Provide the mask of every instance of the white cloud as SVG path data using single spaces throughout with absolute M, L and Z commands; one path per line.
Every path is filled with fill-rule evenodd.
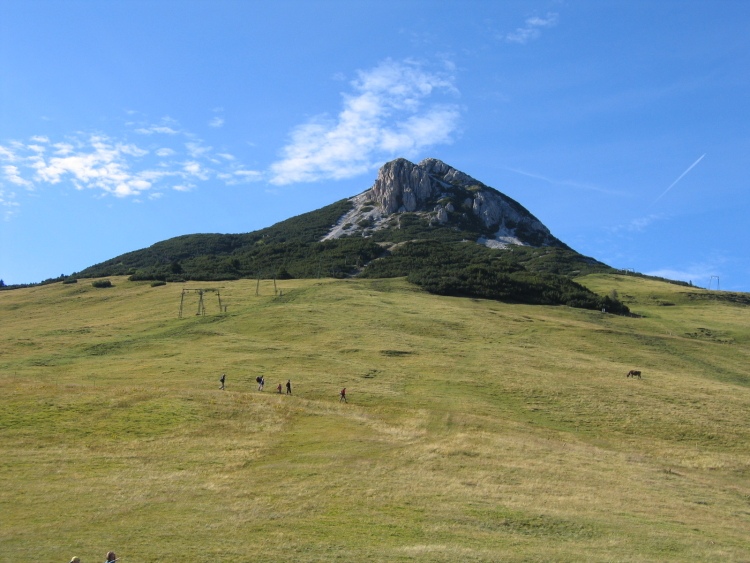
M 518 27 L 515 31 L 504 36 L 505 41 L 512 43 L 525 44 L 538 38 L 541 34 L 541 29 L 553 27 L 557 25 L 559 17 L 557 13 L 548 13 L 545 17 L 533 16 L 526 19 L 524 27 Z
M 639 218 L 634 219 L 628 226 L 628 230 L 640 232 L 643 231 L 653 223 L 663 218 L 663 214 L 652 214 L 647 216 Z
M 10 161 L 12 162 L 16 160 L 16 156 L 14 152 L 7 148 L 1 145 L 0 146 L 0 159 Z
M 317 117 L 297 127 L 290 135 L 290 142 L 282 151 L 282 159 L 270 165 L 271 183 L 279 185 L 300 182 L 347 178 L 369 171 L 384 159 L 394 156 L 409 156 L 429 146 L 450 142 L 457 129 L 460 113 L 457 105 L 448 103 L 428 103 L 428 98 L 440 92 L 457 95 L 453 75 L 428 72 L 415 62 L 387 60 L 371 70 L 358 72 L 358 79 L 351 82 L 353 93 L 342 93 L 343 107 L 335 119 Z
M 158 134 L 175 135 L 179 134 L 179 131 L 165 125 L 150 125 L 146 127 L 141 127 L 135 130 L 136 133 L 147 135 Z
M 199 179 L 204 180 L 208 179 L 208 172 L 201 165 L 201 164 L 195 161 L 188 161 L 183 164 L 183 171 L 185 172 L 186 176 L 195 177 Z
M 217 116 L 216 116 L 208 123 L 209 127 L 215 128 L 219 128 L 223 126 L 225 122 L 224 118 Z
M 138 147 L 132 144 L 118 144 L 117 149 L 123 154 L 124 154 L 136 157 L 141 157 L 146 155 L 149 151 Z
M 211 152 L 212 148 L 204 145 L 200 142 L 187 142 L 185 145 L 189 155 L 193 158 L 199 158 L 206 154 Z
M 646 231 L 648 229 L 654 224 L 668 217 L 662 213 L 657 213 L 641 217 L 636 218 L 627 223 L 611 225 L 608 230 L 614 234 L 631 233 L 638 233 Z
M 68 187 L 78 190 L 93 190 L 119 198 L 133 198 L 136 202 L 143 193 L 150 199 L 163 197 L 165 187 L 179 191 L 189 191 L 197 188 L 198 183 L 216 179 L 228 185 L 234 185 L 262 179 L 262 173 L 248 170 L 230 153 L 217 153 L 194 134 L 184 131 L 177 122 L 165 117 L 159 125 L 133 124 L 130 131 L 141 134 L 161 133 L 177 137 L 161 139 L 155 147 L 146 148 L 128 140 L 126 135 L 121 139 L 102 134 L 76 134 L 59 141 L 40 136 L 31 137 L 30 142 L 10 141 L 4 146 L 0 144 L 0 181 L 33 190 L 46 186 Z M 9 195 L 5 193 L 0 206 L 4 211 L 11 207 Z M 19 205 L 13 200 L 13 207 Z
M 690 265 L 686 268 L 664 268 L 647 272 L 644 272 L 646 275 L 681 281 L 690 282 L 698 286 L 703 286 L 707 287 L 718 273 L 717 264 L 696 264 Z M 715 289 L 717 284 L 716 280 L 713 280 Z
M 16 185 L 29 188 L 33 188 L 33 184 L 29 181 L 21 177 L 18 167 L 13 165 L 4 165 L 3 168 L 4 175 L 7 180 L 12 183 Z
M 54 151 L 56 155 L 65 156 L 73 152 L 75 148 L 75 146 L 69 143 L 65 143 L 61 142 L 62 143 L 56 143 L 52 145 L 56 150 Z
M 235 185 L 253 182 L 257 182 L 263 180 L 264 176 L 263 172 L 253 170 L 237 169 L 232 171 L 231 175 L 224 180 L 229 185 Z
M 236 170 L 232 173 L 236 176 L 250 178 L 257 178 L 263 175 L 262 174 L 262 173 L 258 171 L 246 170 Z
M 7 221 L 11 219 L 18 211 L 19 203 L 15 199 L 15 193 L 11 192 L 6 192 L 0 183 L 0 210 L 2 210 L 2 218 Z

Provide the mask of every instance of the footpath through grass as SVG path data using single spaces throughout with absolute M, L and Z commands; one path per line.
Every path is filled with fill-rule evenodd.
M 284 294 L 274 295 L 272 282 L 245 281 L 158 286 L 112 278 L 114 288 L 96 289 L 87 280 L 0 293 L 0 561 L 98 560 L 111 548 L 130 562 L 187 561 L 747 561 L 750 553 L 750 431 L 746 422 L 750 404 L 750 308 L 735 300 L 716 300 L 718 293 L 621 276 L 597 275 L 578 280 L 604 295 L 614 289 L 639 319 L 559 307 L 537 307 L 427 295 L 402 280 L 291 280 L 278 283 Z M 182 320 L 178 316 L 182 287 L 217 289 L 227 310 L 220 313 L 216 293 L 205 293 L 206 316 L 196 316 L 198 295 L 185 296 Z M 641 369 L 642 380 L 625 378 L 628 369 Z M 275 393 L 290 378 L 293 395 Z M 255 377 L 266 375 L 266 390 L 258 392 Z M 339 403 L 340 388 L 347 387 L 349 404 Z M 219 390 L 220 373 L 227 373 L 226 391 Z

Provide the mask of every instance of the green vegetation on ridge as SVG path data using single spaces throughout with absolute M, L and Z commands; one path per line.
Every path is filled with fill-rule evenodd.
M 467 241 L 475 241 L 486 234 L 472 213 L 456 213 L 450 225 L 435 224 L 421 214 L 403 213 L 392 216 L 388 228 L 366 231 L 367 236 L 352 236 L 326 241 L 320 240 L 351 206 L 350 200 L 343 200 L 324 208 L 292 218 L 265 229 L 241 235 L 199 234 L 173 238 L 142 250 L 131 252 L 86 269 L 72 277 L 101 277 L 127 275 L 133 281 L 216 281 L 255 278 L 272 279 L 335 277 L 340 278 L 356 276 L 375 278 L 408 276 L 410 281 L 435 294 L 478 297 L 521 303 L 563 305 L 627 314 L 628 308 L 615 299 L 595 294 L 571 280 L 572 276 L 599 271 L 611 271 L 606 265 L 585 257 L 566 247 L 516 247 L 506 250 L 493 250 Z

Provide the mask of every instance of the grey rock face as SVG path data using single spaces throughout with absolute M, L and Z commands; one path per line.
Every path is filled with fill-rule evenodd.
M 443 224 L 448 222 L 449 217 L 448 215 L 448 211 L 444 208 L 439 208 L 441 209 L 437 210 L 436 219 L 439 223 Z
M 411 212 L 415 211 L 434 195 L 434 187 L 432 179 L 426 170 L 404 159 L 398 159 L 384 164 L 379 171 L 378 176 L 371 190 L 373 199 L 379 206 L 384 214 L 390 214 L 400 210 Z
M 357 224 L 364 218 L 370 219 L 375 229 L 385 226 L 388 216 L 395 213 L 412 212 L 425 215 L 433 223 L 449 225 L 457 206 L 464 212 L 471 212 L 482 224 L 487 234 L 477 242 L 491 246 L 514 244 L 528 244 L 536 246 L 563 246 L 540 221 L 514 200 L 437 159 L 429 158 L 415 164 L 402 157 L 382 165 L 373 186 L 352 200 L 355 206 L 325 238 L 333 238 L 352 234 L 357 228 L 344 226 Z M 366 205 L 373 205 L 375 209 L 368 212 Z

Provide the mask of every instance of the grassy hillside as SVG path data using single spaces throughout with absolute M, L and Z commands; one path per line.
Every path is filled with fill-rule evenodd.
M 112 288 L 93 288 L 89 280 L 0 292 L 0 561 L 101 560 L 109 548 L 131 562 L 182 561 L 747 561 L 750 550 L 750 369 L 750 310 L 740 297 L 632 277 L 598 274 L 576 279 L 601 295 L 615 291 L 640 319 L 592 311 L 430 295 L 401 279 L 295 280 L 277 282 L 283 294 L 274 296 L 273 283 L 248 280 L 159 286 L 114 277 Z M 178 316 L 182 287 L 217 289 L 227 310 L 220 314 L 216 292 L 205 294 L 206 316 L 197 316 L 197 294 L 186 295 L 182 320 Z M 292 379 L 293 396 L 275 394 L 276 384 Z M 631 367 L 643 371 L 642 381 L 624 377 Z M 266 374 L 266 391 L 257 392 L 257 374 Z M 346 385 L 350 403 L 339 403 L 338 390 Z M 219 391 L 220 373 L 227 373 L 227 390 Z

